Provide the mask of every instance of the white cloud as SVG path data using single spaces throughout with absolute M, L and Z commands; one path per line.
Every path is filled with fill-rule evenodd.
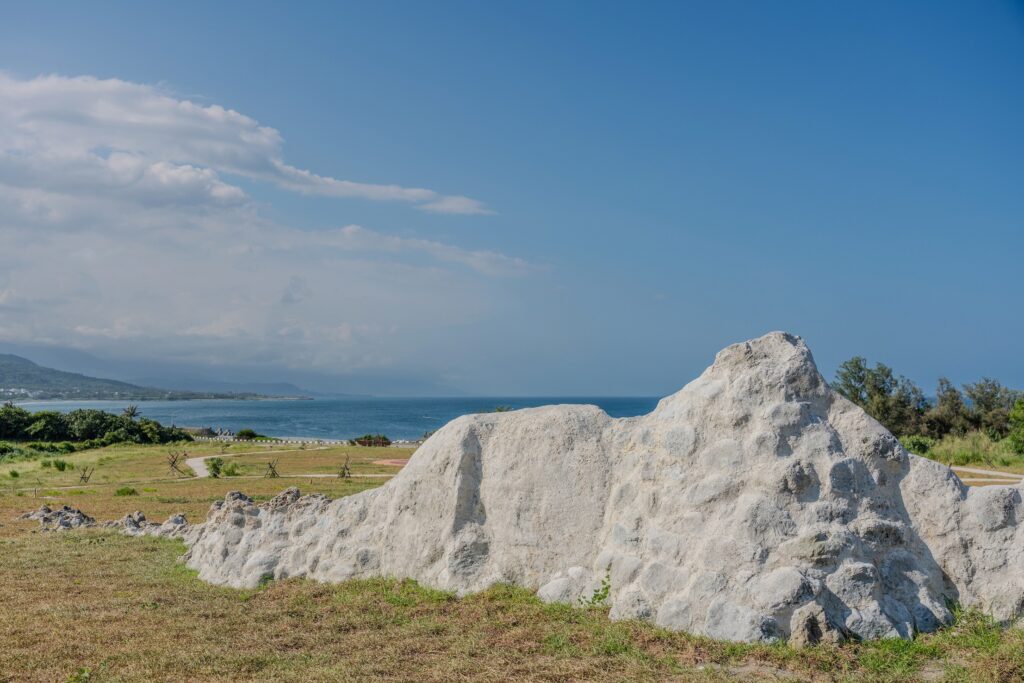
M 84 188 L 92 182 L 104 191 L 138 194 L 141 201 L 195 201 L 203 197 L 212 202 L 240 201 L 245 193 L 221 179 L 224 174 L 244 177 L 306 194 L 410 203 L 427 211 L 450 214 L 478 214 L 491 213 L 480 201 L 461 196 L 447 196 L 430 189 L 340 180 L 288 165 L 283 159 L 281 133 L 235 111 L 216 105 L 203 106 L 177 98 L 156 87 L 114 79 L 50 76 L 21 81 L 0 73 L 0 182 L 44 187 L 58 193 Z
M 436 241 L 380 234 L 357 225 L 350 225 L 332 232 L 307 236 L 305 240 L 295 240 L 295 244 L 304 245 L 311 241 L 318 246 L 325 246 L 343 250 L 390 252 L 394 253 L 413 252 L 428 255 L 440 261 L 460 264 L 482 274 L 503 276 L 527 274 L 536 268 L 522 259 L 487 250 L 469 250 Z
M 178 100 L 154 88 L 115 80 L 50 77 L 21 81 L 0 75 L 0 341 L 56 344 L 126 357 L 153 357 L 199 363 L 260 364 L 342 371 L 391 367 L 423 357 L 426 343 L 441 344 L 447 330 L 480 328 L 494 313 L 495 303 L 538 270 L 524 260 L 487 249 L 470 249 L 425 237 L 391 235 L 354 225 L 331 230 L 301 230 L 270 220 L 237 183 L 240 176 L 267 181 L 303 193 L 406 202 L 424 210 L 469 213 L 486 212 L 476 200 L 422 189 L 345 182 L 288 166 L 281 159 L 281 134 L 235 111 Z
M 337 230 L 330 236 L 230 220 L 231 211 L 213 231 L 191 224 L 182 227 L 162 226 L 133 234 L 134 214 L 107 218 L 116 225 L 110 230 L 42 231 L 27 227 L 0 231 L 0 340 L 56 344 L 133 357 L 141 356 L 230 365 L 244 362 L 345 371 L 381 367 L 415 353 L 418 335 L 446 326 L 464 327 L 487 317 L 488 301 L 501 286 L 481 272 L 495 268 L 484 255 L 477 264 L 471 251 L 453 259 L 430 253 L 442 243 L 393 242 L 386 236 L 360 228 L 358 246 Z M 0 221 L 7 216 L 0 201 Z
M 450 196 L 439 198 L 419 206 L 420 210 L 436 213 L 475 214 L 493 214 L 494 212 L 489 209 L 479 201 L 463 196 Z

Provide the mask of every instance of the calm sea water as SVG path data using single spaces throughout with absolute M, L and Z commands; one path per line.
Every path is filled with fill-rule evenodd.
M 178 426 L 224 428 L 234 431 L 243 428 L 251 428 L 266 435 L 340 439 L 352 438 L 367 433 L 382 433 L 393 439 L 416 439 L 463 414 L 493 411 L 496 406 L 508 406 L 514 409 L 561 403 L 593 404 L 600 407 L 613 417 L 626 417 L 646 414 L 655 407 L 659 398 L 633 397 L 550 397 L 536 398 L 476 397 L 472 398 L 381 398 L 251 401 L 233 400 L 151 401 L 137 402 L 142 416 Z M 130 402 L 114 401 L 46 401 L 21 403 L 27 409 L 68 411 L 80 408 L 95 408 L 118 413 Z

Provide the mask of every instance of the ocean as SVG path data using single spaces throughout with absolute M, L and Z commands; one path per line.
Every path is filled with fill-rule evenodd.
M 562 403 L 597 405 L 613 417 L 637 416 L 651 412 L 659 399 L 655 397 L 473 397 L 469 398 L 371 398 L 292 400 L 207 400 L 135 402 L 141 415 L 168 425 L 221 428 L 233 431 L 248 427 L 268 436 L 347 439 L 369 433 L 382 433 L 394 440 L 414 440 L 464 414 L 492 411 L 500 405 L 514 409 Z M 119 413 L 130 401 L 37 401 L 18 404 L 31 411 L 54 410 L 65 412 L 80 408 L 93 408 Z

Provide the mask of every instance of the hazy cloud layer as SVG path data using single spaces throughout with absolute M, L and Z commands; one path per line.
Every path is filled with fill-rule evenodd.
M 0 340 L 56 344 L 135 357 L 147 356 L 226 365 L 244 363 L 343 371 L 395 367 L 417 355 L 418 337 L 444 327 L 469 326 L 487 318 L 490 301 L 534 268 L 524 260 L 489 250 L 475 250 L 417 236 L 385 234 L 356 224 L 328 230 L 301 230 L 269 220 L 232 177 L 246 177 L 305 193 L 405 202 L 424 210 L 446 213 L 482 213 L 488 210 L 476 200 L 422 189 L 341 181 L 289 166 L 281 159 L 281 134 L 237 112 L 178 100 L 153 87 L 114 80 L 50 77 L 21 81 L 0 75 Z

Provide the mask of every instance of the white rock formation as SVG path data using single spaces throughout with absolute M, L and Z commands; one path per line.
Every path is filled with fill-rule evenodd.
M 334 501 L 289 490 L 262 507 L 238 493 L 214 505 L 207 522 L 189 532 L 187 562 L 206 581 L 240 587 L 256 585 L 263 577 L 303 576 L 326 582 L 373 576 L 411 577 L 429 586 L 465 593 L 504 581 L 536 589 L 543 600 L 574 602 L 590 599 L 609 580 L 612 618 L 641 618 L 666 627 L 738 641 L 903 637 L 947 623 L 951 602 L 980 607 L 1006 621 L 1018 618 L 1024 605 L 1024 536 L 1019 487 L 966 488 L 947 467 L 908 454 L 895 438 L 864 412 L 829 389 L 801 339 L 776 332 L 722 350 L 709 370 L 646 416 L 613 420 L 597 407 L 568 405 L 459 417 L 432 436 L 395 478 L 380 488 Z
M 198 528 L 189 525 L 184 513 L 178 513 L 171 516 L 163 523 L 149 522 L 140 510 L 126 515 L 119 520 L 106 522 L 102 525 L 106 528 L 119 529 L 123 534 L 131 536 L 142 536 L 146 535 L 167 538 L 186 538 L 189 533 L 194 533 Z

